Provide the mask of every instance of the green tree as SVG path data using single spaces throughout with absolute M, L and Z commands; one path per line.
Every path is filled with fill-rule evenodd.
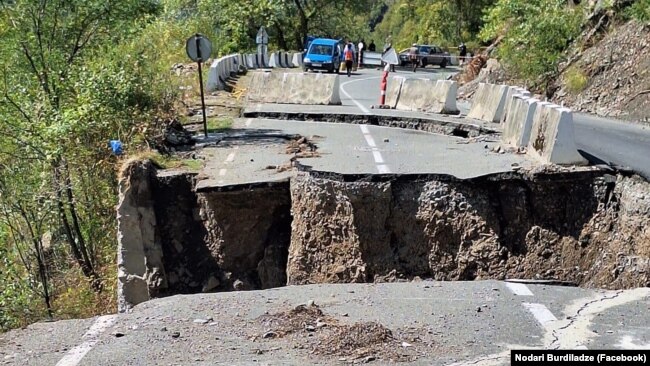
M 112 244 L 114 236 L 115 170 L 105 149 L 109 138 L 132 135 L 135 124 L 148 116 L 146 111 L 154 105 L 148 85 L 138 65 L 142 63 L 139 55 L 115 55 L 107 52 L 107 45 L 114 48 L 134 37 L 158 10 L 157 1 L 120 0 L 112 2 L 84 0 L 18 0 L 0 2 L 0 93 L 0 207 L 3 211 L 0 229 L 8 233 L 0 243 L 0 247 L 13 249 L 28 274 L 38 276 L 40 285 L 29 285 L 40 292 L 50 311 L 51 301 L 47 254 L 42 239 L 49 232 L 53 238 L 53 245 L 65 244 L 71 257 L 96 292 L 101 292 L 104 284 L 97 269 L 103 265 L 103 248 Z
M 489 11 L 485 18 L 486 23 L 480 34 L 484 41 L 493 40 L 503 36 L 502 41 L 498 49 L 498 54 L 507 68 L 517 77 L 525 80 L 530 83 L 535 82 L 547 83 L 557 70 L 557 66 L 570 42 L 580 33 L 584 18 L 582 7 L 571 6 L 564 0 L 532 0 L 528 1 L 514 0 L 498 0 L 494 7 Z

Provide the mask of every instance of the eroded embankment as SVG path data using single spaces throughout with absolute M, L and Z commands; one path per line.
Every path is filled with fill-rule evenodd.
M 461 181 L 447 176 L 342 176 L 301 171 L 289 182 L 194 191 L 196 175 L 160 173 L 148 162 L 131 163 L 121 184 L 121 200 L 118 208 L 120 236 L 120 292 L 122 309 L 150 298 L 174 294 L 276 287 L 290 284 L 387 281 L 420 277 L 448 280 L 523 278 L 565 281 L 588 287 L 625 288 L 649 285 L 650 231 L 650 184 L 638 177 L 615 176 L 599 171 L 564 172 L 532 174 L 512 173 Z

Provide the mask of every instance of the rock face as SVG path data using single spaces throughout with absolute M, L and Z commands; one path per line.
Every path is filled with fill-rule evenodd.
M 585 285 L 617 288 L 647 285 L 650 253 L 648 231 L 641 222 L 647 221 L 650 199 L 633 197 L 630 192 L 649 192 L 648 183 L 629 178 L 620 178 L 618 185 L 603 178 L 586 173 L 579 175 L 572 174 L 570 181 L 560 174 L 546 179 L 512 179 L 476 181 L 455 181 L 431 179 L 383 182 L 342 182 L 302 175 L 292 181 L 291 191 L 293 219 L 287 271 L 289 284 L 332 282 L 364 282 L 393 280 L 398 278 L 429 277 L 440 280 L 466 280 L 513 277 L 563 280 Z M 603 228 L 603 216 L 616 222 L 615 234 L 604 235 L 594 228 Z M 628 206 L 624 212 L 611 204 L 623 198 Z
M 290 205 L 287 184 L 273 187 L 262 187 L 255 189 L 241 191 L 223 192 L 216 191 L 200 193 L 201 219 L 207 229 L 206 244 L 208 250 L 207 257 L 215 260 L 222 273 L 222 282 L 229 283 L 240 282 L 239 287 L 246 289 L 255 289 L 277 287 L 286 284 L 285 268 L 289 242 L 290 214 L 289 216 Z
M 650 285 L 650 183 L 638 177 L 613 176 L 598 170 L 520 172 L 463 180 L 443 176 L 427 175 L 387 177 L 369 176 L 333 176 L 315 172 L 301 172 L 289 182 L 212 189 L 196 192 L 196 175 L 159 172 L 149 162 L 134 162 L 127 167 L 120 183 L 120 202 L 118 207 L 119 241 L 119 302 L 121 311 L 151 298 L 175 294 L 257 289 L 283 286 L 287 284 L 369 282 L 392 281 L 419 277 L 441 280 L 463 280 L 520 278 L 568 281 L 583 286 L 620 289 Z
M 155 214 L 153 184 L 155 180 L 156 169 L 150 161 L 135 161 L 125 167 L 119 185 L 119 204 L 117 209 L 118 229 L 118 307 L 119 311 L 124 311 L 134 304 L 140 303 L 158 295 L 167 288 L 166 278 L 162 261 L 162 248 L 157 240 L 157 219 Z
M 215 191 L 195 192 L 196 176 L 190 173 L 168 173 L 157 171 L 151 162 L 133 162 L 127 166 L 120 182 L 120 201 L 117 208 L 118 222 L 118 293 L 119 311 L 125 311 L 137 304 L 152 298 L 178 294 L 278 287 L 286 284 L 286 265 L 291 222 L 288 184 L 239 191 L 225 192 Z

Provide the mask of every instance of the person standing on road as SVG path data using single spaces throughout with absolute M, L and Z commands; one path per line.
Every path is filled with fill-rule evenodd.
M 350 77 L 351 75 L 353 64 L 354 56 L 353 47 L 352 43 L 348 43 L 346 46 L 344 53 L 345 65 L 346 63 L 347 76 Z
M 465 44 L 463 43 L 461 43 L 458 48 L 459 50 L 460 66 L 464 65 L 466 56 L 467 56 L 467 48 Z
M 411 48 L 409 50 L 409 57 L 412 64 L 414 74 L 416 70 L 418 63 L 418 54 L 419 52 L 418 47 L 416 43 L 413 43 Z
M 371 40 L 371 41 L 368 47 L 368 51 L 371 52 L 376 52 L 376 45 L 374 44 L 374 40 Z

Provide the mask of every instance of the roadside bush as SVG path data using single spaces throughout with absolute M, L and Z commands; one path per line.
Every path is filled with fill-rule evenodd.
M 532 83 L 547 79 L 555 72 L 563 54 L 572 40 L 579 35 L 584 19 L 584 14 L 582 8 L 568 6 L 566 0 L 532 0 L 528 1 L 514 0 L 498 0 L 494 7 L 490 9 L 484 19 L 485 25 L 480 34 L 481 38 L 485 41 L 491 41 L 503 36 L 502 41 L 498 48 L 498 55 L 505 66 L 515 77 Z
M 588 83 L 588 78 L 582 69 L 576 66 L 571 66 L 566 72 L 564 76 L 564 81 L 566 88 L 570 93 L 575 94 L 582 92 L 586 87 Z
M 641 22 L 650 24 L 650 0 L 638 0 L 630 6 L 626 11 L 626 15 Z

